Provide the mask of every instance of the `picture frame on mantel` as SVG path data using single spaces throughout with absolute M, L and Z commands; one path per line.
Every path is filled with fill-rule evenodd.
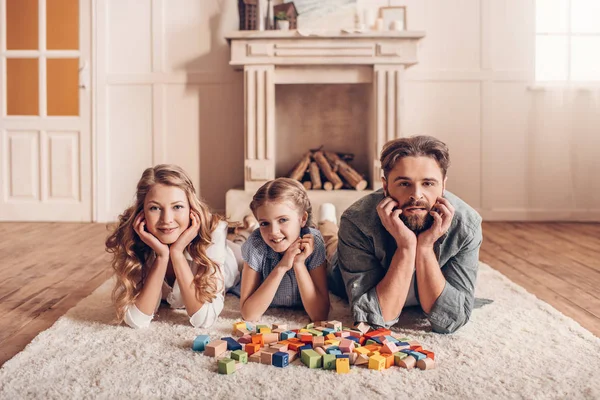
M 383 21 L 384 31 L 402 31 L 407 30 L 407 25 L 406 6 L 389 6 L 385 7 L 379 7 L 379 16 Z

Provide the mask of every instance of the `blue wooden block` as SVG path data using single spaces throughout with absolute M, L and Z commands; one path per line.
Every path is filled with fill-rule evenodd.
M 351 340 L 355 342 L 355 343 L 359 343 L 359 338 L 352 336 L 348 336 L 343 339 L 346 339 Z
M 254 329 L 253 325 L 248 322 L 246 322 L 246 329 L 250 331 L 253 331 Z
M 332 345 L 334 346 L 330 346 L 327 350 L 339 350 L 339 346 L 338 346 Z
M 227 342 L 227 350 L 231 351 L 242 350 L 242 346 L 236 340 L 231 337 L 222 337 L 221 340 L 223 340 Z
M 323 334 L 326 335 L 330 334 L 335 332 L 335 330 L 331 328 L 326 328 L 322 329 Z
M 349 360 L 349 355 L 347 354 L 336 354 L 336 358 L 348 358 Z
M 298 348 L 298 352 L 302 352 L 304 350 L 311 350 L 313 349 L 312 345 L 307 343 L 306 345 L 305 343 L 305 345 Z
M 399 342 L 398 339 L 394 338 L 393 336 L 387 335 L 385 336 L 384 336 L 386 340 L 391 341 L 389 342 L 397 343 Z
M 378 344 L 382 344 L 382 336 L 375 336 L 377 337 L 373 337 L 370 339 L 374 341 Z
M 411 345 L 407 342 L 402 342 L 400 341 L 395 344 L 398 346 L 409 346 Z
M 343 353 L 339 350 L 335 349 L 331 350 L 332 349 L 327 349 L 327 353 L 329 354 L 336 355 L 340 355 Z
M 278 367 L 283 368 L 289 365 L 289 354 L 286 352 L 277 352 L 273 354 L 272 359 L 272 365 Z
M 192 348 L 194 351 L 203 351 L 205 350 L 205 346 L 210 342 L 210 337 L 207 335 L 198 335 L 195 339 L 193 343 Z
M 422 353 L 414 351 L 411 351 L 410 355 L 417 359 L 417 361 L 419 361 L 427 357 L 426 356 L 426 355 Z
M 287 340 L 287 339 L 296 337 L 296 333 L 291 331 L 286 331 L 281 333 L 281 340 Z

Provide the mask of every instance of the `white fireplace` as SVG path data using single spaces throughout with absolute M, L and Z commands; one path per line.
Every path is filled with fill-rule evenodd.
M 333 32 L 303 36 L 294 31 L 235 31 L 226 36 L 231 45 L 231 66 L 244 71 L 245 120 L 244 187 L 229 190 L 226 197 L 226 214 L 231 221 L 240 220 L 249 210 L 248 206 L 255 191 L 267 181 L 285 175 L 305 151 L 320 144 L 333 151 L 351 152 L 355 155 L 354 166 L 367 177 L 369 184 L 367 190 L 310 190 L 309 195 L 315 212 L 322 202 L 335 203 L 338 214 L 359 198 L 381 187 L 380 150 L 387 141 L 402 136 L 403 104 L 403 75 L 406 68 L 417 63 L 418 41 L 425 36 L 423 32 L 372 32 L 361 34 Z

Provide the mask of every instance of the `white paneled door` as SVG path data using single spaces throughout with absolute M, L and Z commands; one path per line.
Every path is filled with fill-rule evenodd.
M 0 221 L 92 221 L 92 176 L 90 98 L 90 0 L 0 0 Z

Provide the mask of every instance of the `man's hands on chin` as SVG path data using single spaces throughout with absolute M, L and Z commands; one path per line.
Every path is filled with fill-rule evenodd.
M 385 228 L 395 239 L 398 248 L 404 248 L 406 249 L 415 248 L 417 244 L 417 237 L 414 232 L 409 229 L 400 218 L 402 211 L 400 208 L 396 208 L 400 205 L 392 197 L 386 197 L 377 205 L 377 212 L 382 223 Z
M 450 227 L 455 211 L 455 210 L 451 203 L 446 199 L 442 197 L 438 197 L 435 204 L 430 212 L 434 219 L 434 221 L 431 227 L 425 231 L 420 233 L 417 239 L 419 247 L 433 247 L 434 243 L 443 235 L 447 232 Z

